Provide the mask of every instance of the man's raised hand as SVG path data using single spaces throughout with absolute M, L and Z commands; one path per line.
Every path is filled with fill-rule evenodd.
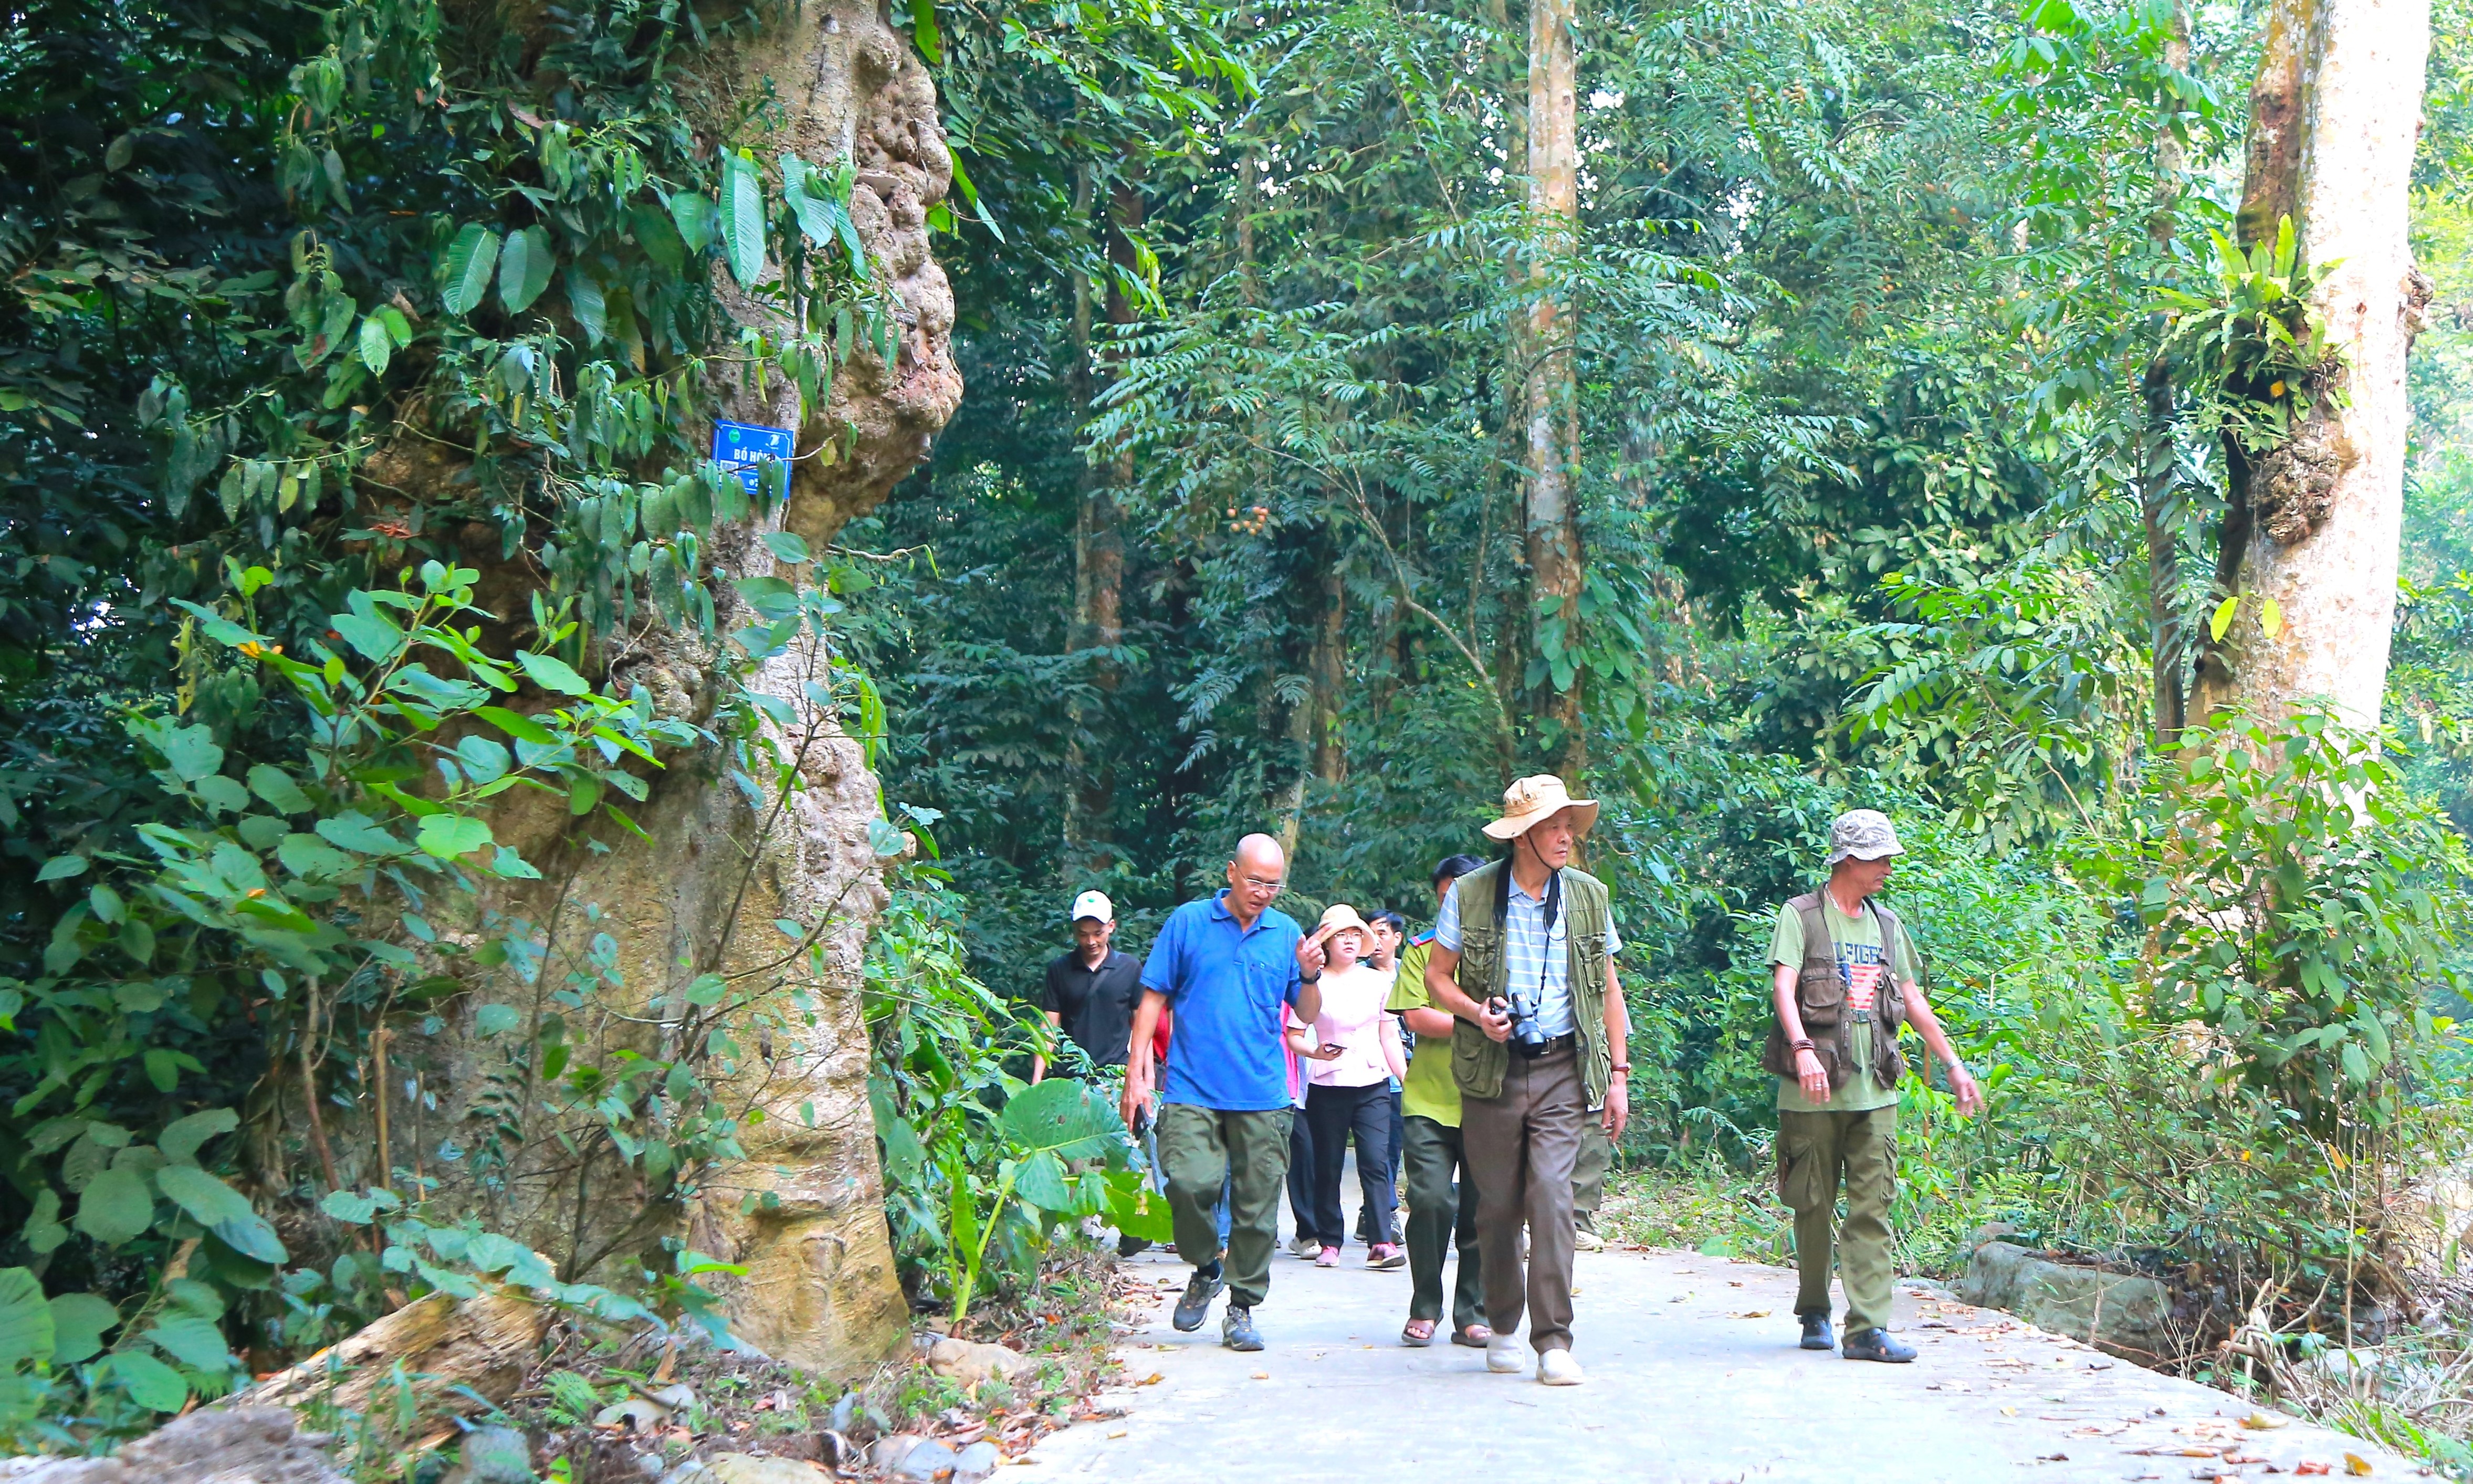
M 1312 935 L 1301 939 L 1295 955 L 1301 977 L 1310 979 L 1319 977 L 1328 960 L 1322 945 L 1334 928 L 1329 925 L 1319 927 Z

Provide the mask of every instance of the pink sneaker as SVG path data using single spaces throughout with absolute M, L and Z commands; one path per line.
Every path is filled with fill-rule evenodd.
M 1323 1268 L 1332 1268 L 1337 1265 L 1339 1255 L 1338 1248 L 1331 1246 L 1323 1246 L 1314 1260 L 1315 1266 Z
M 1407 1260 L 1402 1247 L 1395 1243 L 1379 1243 L 1370 1248 L 1367 1258 L 1367 1267 L 1379 1270 L 1392 1270 L 1405 1266 Z

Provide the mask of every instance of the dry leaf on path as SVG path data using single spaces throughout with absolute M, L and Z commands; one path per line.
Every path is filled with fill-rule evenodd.
M 2352 1475 L 2361 1476 L 2370 1475 L 2374 1471 L 2369 1461 L 2355 1453 L 2348 1452 L 2343 1455 L 2347 1472 Z

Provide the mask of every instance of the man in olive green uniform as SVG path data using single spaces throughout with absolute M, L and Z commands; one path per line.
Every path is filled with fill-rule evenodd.
M 1402 951 L 1394 989 L 1385 1009 L 1400 1015 L 1416 1041 L 1406 1075 L 1402 1081 L 1403 1158 L 1409 1212 L 1405 1233 L 1412 1281 L 1410 1316 L 1402 1333 L 1402 1344 L 1419 1349 L 1430 1345 L 1442 1314 L 1444 1263 L 1455 1239 L 1460 1254 L 1453 1297 L 1452 1343 L 1480 1349 L 1492 1335 L 1485 1319 L 1475 1184 L 1467 1176 L 1461 1127 L 1461 1098 L 1451 1067 L 1454 1017 L 1431 1006 L 1424 972 L 1435 938 L 1429 931 L 1412 940 Z M 1477 856 L 1453 855 L 1437 864 L 1432 882 L 1438 906 L 1457 878 L 1484 866 Z
M 1573 1179 L 1584 1121 L 1595 1118 L 1611 1139 L 1620 1139 L 1628 1113 L 1627 1018 L 1612 963 L 1621 946 L 1604 884 L 1568 864 L 1598 810 L 1594 801 L 1571 799 L 1559 778 L 1540 776 L 1516 780 L 1504 794 L 1504 815 L 1484 829 L 1510 849 L 1508 856 L 1457 879 L 1443 902 L 1425 975 L 1431 1003 L 1455 1015 L 1452 1067 L 1462 1097 L 1462 1134 L 1468 1170 L 1478 1192 L 1478 1239 L 1492 1338 L 1487 1341 L 1487 1370 L 1507 1375 L 1525 1369 L 1516 1329 L 1525 1311 L 1542 1384 L 1573 1386 L 1585 1378 L 1570 1351 L 1575 1234 Z M 1524 1227 L 1529 1238 L 1525 1260 L 1519 1241 Z
M 1917 1353 L 1888 1332 L 1893 1280 L 1890 1213 L 1895 1187 L 1900 1025 L 1913 1022 L 1933 1057 L 1945 1064 L 1960 1113 L 1971 1114 L 1982 1105 L 1977 1084 L 1956 1055 L 1923 993 L 1914 947 L 1896 913 L 1873 900 L 1903 850 L 1886 817 L 1875 810 L 1852 810 L 1832 825 L 1828 878 L 1819 891 L 1790 899 L 1780 908 L 1771 948 L 1773 1021 L 1763 1065 L 1778 1076 L 1780 1195 L 1794 1212 L 1803 1349 L 1832 1350 L 1829 1318 L 1833 1246 L 1846 1293 L 1844 1358 L 1905 1363 Z M 1841 1227 L 1833 1220 L 1842 1182 L 1849 1212 Z

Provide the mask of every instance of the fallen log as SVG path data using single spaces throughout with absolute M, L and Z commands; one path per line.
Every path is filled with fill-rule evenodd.
M 436 1292 L 391 1313 L 346 1339 L 255 1384 L 236 1399 L 241 1405 L 300 1407 L 317 1401 L 368 1417 L 393 1409 L 394 1398 L 381 1398 L 381 1388 L 390 1388 L 398 1363 L 421 1415 L 471 1413 L 507 1400 L 520 1385 L 546 1330 L 551 1310 L 517 1290 L 491 1287 L 469 1301 Z

